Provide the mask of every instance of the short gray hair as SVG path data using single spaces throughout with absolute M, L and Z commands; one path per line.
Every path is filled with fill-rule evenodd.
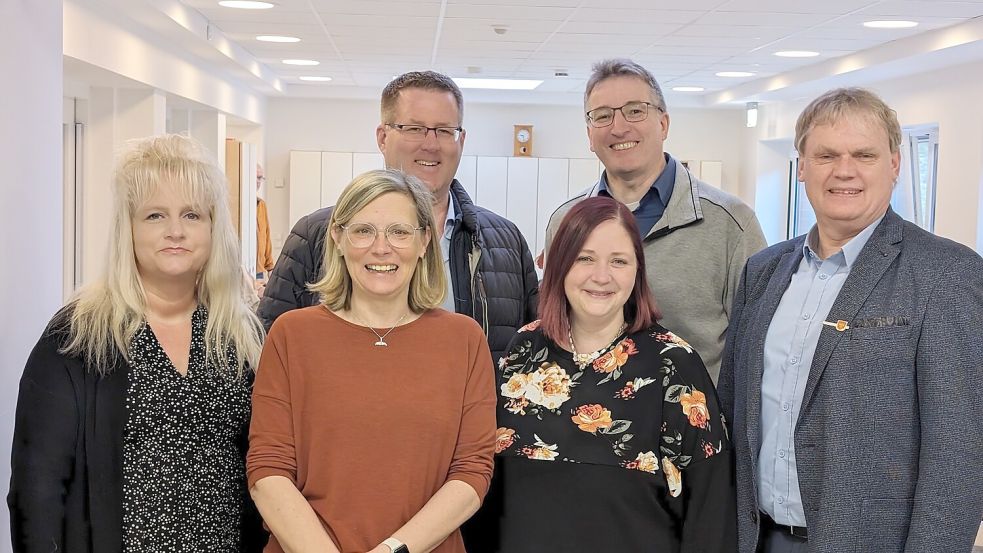
M 594 88 L 603 81 L 610 78 L 623 76 L 637 78 L 645 82 L 650 87 L 654 106 L 660 108 L 665 114 L 667 107 L 662 90 L 652 73 L 639 64 L 629 59 L 623 58 L 601 60 L 592 66 L 592 73 L 587 83 L 584 98 L 584 109 L 587 110 L 588 99 Z
M 881 98 L 871 91 L 863 88 L 851 87 L 830 90 L 812 101 L 799 116 L 795 128 L 795 149 L 802 156 L 807 136 L 814 127 L 825 124 L 832 124 L 845 118 L 859 115 L 868 117 L 883 127 L 887 134 L 891 153 L 898 153 L 902 137 L 902 132 L 895 110 L 891 109 Z

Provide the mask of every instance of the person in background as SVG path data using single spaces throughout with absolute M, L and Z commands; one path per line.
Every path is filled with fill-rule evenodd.
M 110 253 L 104 277 L 82 289 L 52 320 L 29 357 L 20 383 L 12 449 L 12 475 L 8 498 L 13 548 L 16 553 L 70 552 L 235 552 L 260 550 L 267 541 L 246 489 L 245 461 L 253 370 L 261 349 L 264 328 L 242 300 L 244 283 L 236 234 L 230 220 L 225 177 L 205 150 L 186 136 L 168 135 L 136 141 L 121 157 L 116 169 Z
M 686 337 L 701 354 L 712 379 L 716 382 L 733 298 L 746 259 L 767 245 L 754 212 L 737 198 L 698 179 L 680 162 L 664 151 L 670 120 L 661 88 L 650 72 L 632 60 L 612 59 L 596 63 L 588 81 L 584 98 L 586 127 L 591 149 L 605 167 L 600 180 L 589 190 L 560 206 L 549 220 L 546 236 L 547 250 L 565 213 L 578 202 L 588 197 L 609 196 L 627 205 L 635 216 L 648 261 L 647 279 L 665 314 L 663 324 Z
M 256 164 L 257 216 L 257 240 L 256 291 L 259 296 L 263 296 L 268 273 L 274 269 L 274 259 L 272 255 L 272 246 L 267 206 L 266 202 L 257 195 L 266 181 L 263 166 Z
M 446 289 L 439 244 L 434 238 L 433 195 L 417 178 L 392 170 L 377 170 L 356 177 L 342 193 L 328 223 L 323 259 L 324 277 L 310 287 L 322 298 L 319 305 L 287 312 L 276 319 L 265 345 L 256 382 L 247 472 L 251 493 L 273 535 L 266 553 L 348 553 L 461 553 L 465 551 L 458 527 L 477 510 L 491 479 L 495 426 L 494 374 L 488 346 L 480 327 L 471 318 L 440 309 Z
M 718 387 L 736 451 L 740 551 L 744 553 L 871 552 L 970 552 L 983 515 L 983 418 L 983 395 L 980 391 L 983 345 L 978 334 L 983 322 L 983 259 L 970 248 L 932 234 L 900 218 L 889 206 L 899 170 L 902 132 L 895 112 L 873 93 L 859 88 L 834 89 L 813 100 L 797 118 L 794 141 L 799 155 L 798 175 L 817 217 L 810 233 L 775 245 L 749 259 L 736 298 Z
M 663 551 L 690 553 L 736 552 L 735 502 L 731 451 L 712 382 L 697 352 L 686 341 L 655 321 L 660 316 L 647 283 L 641 239 L 631 210 L 613 198 L 593 197 L 576 204 L 565 215 L 551 244 L 540 297 L 540 319 L 518 331 L 500 365 L 496 450 L 504 479 L 504 514 L 501 525 L 501 551 L 511 553 L 561 551 L 571 553 Z

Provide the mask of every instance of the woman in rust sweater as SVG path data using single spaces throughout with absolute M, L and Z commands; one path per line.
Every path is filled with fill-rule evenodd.
M 479 506 L 491 479 L 495 426 L 495 389 L 491 356 L 482 331 L 472 319 L 439 309 L 446 289 L 442 258 L 432 230 L 431 194 L 418 180 L 397 171 L 373 171 L 357 177 L 342 193 L 331 217 L 325 247 L 325 277 L 311 287 L 322 296 L 322 305 L 288 312 L 277 319 L 266 342 L 257 373 L 247 468 L 250 491 L 273 535 L 266 552 L 464 553 L 459 527 Z

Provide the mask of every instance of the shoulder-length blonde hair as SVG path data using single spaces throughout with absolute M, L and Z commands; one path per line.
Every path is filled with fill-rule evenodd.
M 333 310 L 346 310 L 351 308 L 352 280 L 332 232 L 351 221 L 353 216 L 378 197 L 388 193 L 397 193 L 407 196 L 415 205 L 418 224 L 430 233 L 430 240 L 422 259 L 418 260 L 409 286 L 408 303 L 411 310 L 417 313 L 440 306 L 446 293 L 446 280 L 438 238 L 434 234 L 433 195 L 420 180 L 401 171 L 388 169 L 369 171 L 358 176 L 343 190 L 329 221 L 325 239 L 323 267 L 325 276 L 319 281 L 310 285 L 309 289 L 319 294 L 323 304 Z
M 205 338 L 207 361 L 225 370 L 235 370 L 240 376 L 247 366 L 255 367 L 261 350 L 264 333 L 260 321 L 244 302 L 244 283 L 237 236 L 231 221 L 226 180 L 213 158 L 200 144 L 183 135 L 161 135 L 131 142 L 119 158 L 113 179 L 114 197 L 108 262 L 104 276 L 81 290 L 69 303 L 65 321 L 68 339 L 61 352 L 82 357 L 90 367 L 102 375 L 111 372 L 118 356 L 129 362 L 129 345 L 145 320 L 146 296 L 137 268 L 132 237 L 132 219 L 136 211 L 163 186 L 176 188 L 197 209 L 209 213 L 211 224 L 211 243 L 210 254 L 197 280 L 196 300 L 208 310 Z

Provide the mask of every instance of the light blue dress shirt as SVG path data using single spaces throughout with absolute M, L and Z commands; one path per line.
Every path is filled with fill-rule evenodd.
M 447 285 L 447 291 L 442 306 L 446 311 L 455 312 L 455 304 L 453 283 L 451 279 L 450 258 L 450 246 L 451 238 L 456 229 L 457 223 L 457 216 L 454 205 L 453 198 L 448 195 L 448 208 L 444 231 L 440 239 L 440 245 L 443 258 L 443 262 Z
M 882 216 L 843 246 L 841 250 L 824 260 L 815 251 L 818 247 L 818 234 L 815 226 L 811 229 L 803 246 L 803 257 L 786 290 L 770 323 L 765 341 L 761 390 L 761 445 L 758 454 L 758 490 L 760 508 L 781 525 L 807 526 L 800 492 L 795 455 L 794 432 L 811 366 L 823 324 L 855 261 L 876 227 L 881 222 Z

